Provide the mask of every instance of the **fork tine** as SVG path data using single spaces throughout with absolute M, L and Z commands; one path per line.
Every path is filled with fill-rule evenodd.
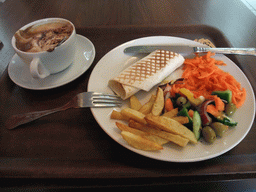
M 122 102 L 117 100 L 106 100 L 100 99 L 102 100 L 97 100 L 93 99 L 92 102 L 94 104 L 122 104 Z
M 89 96 L 87 98 L 90 102 L 90 107 L 121 107 L 122 103 L 122 99 L 119 96 L 111 94 L 107 94 L 94 92 L 87 92 L 85 93 Z
M 96 107 L 107 107 L 105 108 L 110 107 L 121 107 L 121 104 L 113 104 L 106 103 L 102 104 L 93 104 L 95 108 Z
M 109 94 L 98 93 L 94 92 L 93 94 L 92 92 L 92 97 L 95 98 L 101 99 L 99 98 L 106 99 L 120 99 L 121 100 L 120 96 Z
M 120 97 L 116 95 L 107 94 L 97 93 L 93 93 L 92 96 L 92 103 L 94 106 L 95 107 L 120 107 L 122 103 L 122 101 Z
M 122 99 L 117 97 L 102 96 L 93 96 L 92 99 L 95 100 L 99 100 L 114 101 L 122 101 Z
M 121 98 L 115 97 L 101 96 L 93 96 L 92 99 L 94 100 L 98 100 L 113 101 L 120 101 L 121 103 L 122 99 Z

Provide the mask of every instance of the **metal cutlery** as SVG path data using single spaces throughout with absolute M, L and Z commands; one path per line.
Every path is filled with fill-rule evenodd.
M 223 54 L 232 54 L 247 55 L 251 55 L 256 56 L 256 48 L 217 48 L 203 47 L 199 47 L 172 45 L 145 45 L 141 46 L 134 46 L 128 47 L 124 49 L 124 53 L 150 53 L 154 51 L 159 49 L 164 50 L 170 51 L 178 53 L 199 53 L 211 51 L 211 52 Z
M 83 92 L 78 94 L 66 104 L 60 107 L 48 110 L 32 112 L 22 114 L 12 115 L 6 122 L 6 127 L 7 129 L 11 129 L 15 128 L 20 125 L 33 121 L 47 115 L 53 114 L 53 113 L 66 110 L 70 108 L 83 108 L 87 107 L 98 108 L 119 107 L 121 106 L 122 102 L 121 98 L 120 97 L 115 95 L 107 94 L 92 92 Z

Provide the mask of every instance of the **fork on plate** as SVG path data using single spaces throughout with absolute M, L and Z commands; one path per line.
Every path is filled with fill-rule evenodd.
M 20 125 L 33 121 L 47 115 L 49 115 L 53 113 L 66 110 L 70 108 L 83 108 L 87 107 L 98 108 L 119 107 L 121 106 L 122 102 L 121 98 L 119 96 L 94 92 L 83 92 L 78 94 L 66 104 L 60 107 L 48 110 L 31 112 L 22 114 L 13 115 L 7 120 L 5 125 L 7 129 L 11 129 L 15 128 Z

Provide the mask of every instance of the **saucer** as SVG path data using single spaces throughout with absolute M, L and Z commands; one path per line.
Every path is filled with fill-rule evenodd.
M 10 78 L 13 82 L 19 86 L 27 89 L 36 90 L 43 90 L 55 88 L 66 84 L 74 80 L 83 74 L 92 64 L 95 57 L 95 48 L 91 41 L 85 37 L 81 35 L 77 35 L 77 48 L 74 60 L 72 64 L 65 70 L 55 74 L 49 76 L 44 79 L 34 79 L 31 75 L 28 67 L 24 66 L 26 65 L 20 58 L 16 53 L 11 60 L 8 67 L 8 73 Z

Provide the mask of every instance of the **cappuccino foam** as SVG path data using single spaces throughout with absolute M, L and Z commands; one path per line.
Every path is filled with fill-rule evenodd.
M 43 24 L 41 25 L 31 26 L 24 30 L 20 30 L 15 33 L 16 43 L 16 47 L 20 50 L 26 52 L 37 52 L 46 51 L 50 52 L 54 50 L 56 46 L 58 46 L 61 41 L 62 43 L 67 40 L 72 33 L 73 29 L 73 27 L 70 23 L 66 22 L 67 23 L 58 22 L 54 22 L 52 23 Z

